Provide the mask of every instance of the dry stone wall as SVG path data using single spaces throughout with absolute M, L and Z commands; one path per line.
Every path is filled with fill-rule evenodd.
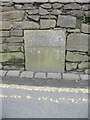
M 90 30 L 90 1 L 88 0 L 1 0 L 0 3 L 0 69 L 9 70 L 13 69 L 16 70 L 26 70 L 25 65 L 25 54 L 24 31 L 27 30 L 42 30 L 57 29 L 55 30 L 61 29 L 65 30 L 66 35 L 65 52 L 65 71 L 83 71 L 84 73 L 84 70 L 90 68 L 90 56 L 89 41 L 90 33 L 89 28 Z

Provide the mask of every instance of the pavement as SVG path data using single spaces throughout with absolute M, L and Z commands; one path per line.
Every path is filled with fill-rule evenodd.
M 2 117 L 5 118 L 88 118 L 88 85 L 87 81 L 69 81 L 57 80 L 47 79 L 49 80 L 41 79 L 30 79 L 14 77 L 4 77 L 2 81 L 1 80 L 0 89 L 2 90 L 0 94 L 0 98 L 2 101 Z

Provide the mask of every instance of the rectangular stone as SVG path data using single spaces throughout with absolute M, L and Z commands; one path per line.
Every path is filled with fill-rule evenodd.
M 5 22 L 7 21 L 3 22 L 0 21 L 0 30 L 10 30 L 11 28 L 11 23 L 9 22 Z
M 8 71 L 6 76 L 11 76 L 18 77 L 20 73 L 20 71 L 13 70 L 9 70 L 11 71 Z
M 63 73 L 63 79 L 66 80 L 79 80 L 80 79 L 78 74 L 73 74 L 75 73 L 71 74 L 73 73 Z
M 34 74 L 34 72 L 28 71 L 23 71 L 20 76 L 22 78 L 33 78 Z
M 35 76 L 33 77 L 41 79 L 46 79 L 46 73 L 35 73 Z
M 89 79 L 89 75 L 87 74 L 81 74 L 80 77 L 81 80 L 88 80 Z
M 9 37 L 10 36 L 10 32 L 8 31 L 0 31 L 0 37 Z
M 62 72 L 64 71 L 65 61 L 65 36 L 64 31 L 60 30 L 54 31 L 56 30 L 43 30 L 45 31 L 39 30 L 33 30 L 29 31 L 25 31 L 24 33 L 25 37 L 24 35 L 25 45 L 25 50 L 26 66 L 26 70 L 37 71 L 35 72 L 39 71 L 48 72 L 46 71 L 51 72 Z
M 0 70 L 0 76 L 2 77 L 6 75 L 7 71 L 5 70 Z
M 61 73 L 48 73 L 47 76 L 47 78 L 52 79 L 61 79 Z

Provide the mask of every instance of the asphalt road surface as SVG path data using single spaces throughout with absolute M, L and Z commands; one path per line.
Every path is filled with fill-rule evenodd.
M 51 83 L 54 81 L 49 80 L 41 82 L 40 80 L 31 80 L 15 78 L 4 78 L 1 84 L 0 83 L 0 88 L 2 93 L 0 93 L 0 100 L 2 100 L 2 117 L 5 118 L 88 118 L 88 94 L 87 83 L 77 82 L 66 82 L 66 83 L 61 81 L 61 82 L 56 80 L 55 84 Z

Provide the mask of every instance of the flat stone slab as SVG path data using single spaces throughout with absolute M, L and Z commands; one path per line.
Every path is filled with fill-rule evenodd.
M 11 70 L 7 72 L 6 76 L 10 76 L 19 77 L 20 71 L 12 70 Z
M 78 74 L 70 73 L 63 73 L 63 79 L 66 80 L 79 80 L 80 79 Z
M 64 72 L 65 60 L 65 32 L 62 30 L 27 30 L 24 32 L 25 48 L 26 65 L 26 70 L 28 70 L 36 72 Z
M 61 79 L 61 73 L 48 73 L 47 76 L 47 78 L 52 79 Z
M 46 79 L 46 73 L 35 73 L 35 76 L 33 77 L 41 79 Z
M 20 76 L 22 78 L 33 78 L 34 74 L 34 72 L 28 71 L 23 71 Z

